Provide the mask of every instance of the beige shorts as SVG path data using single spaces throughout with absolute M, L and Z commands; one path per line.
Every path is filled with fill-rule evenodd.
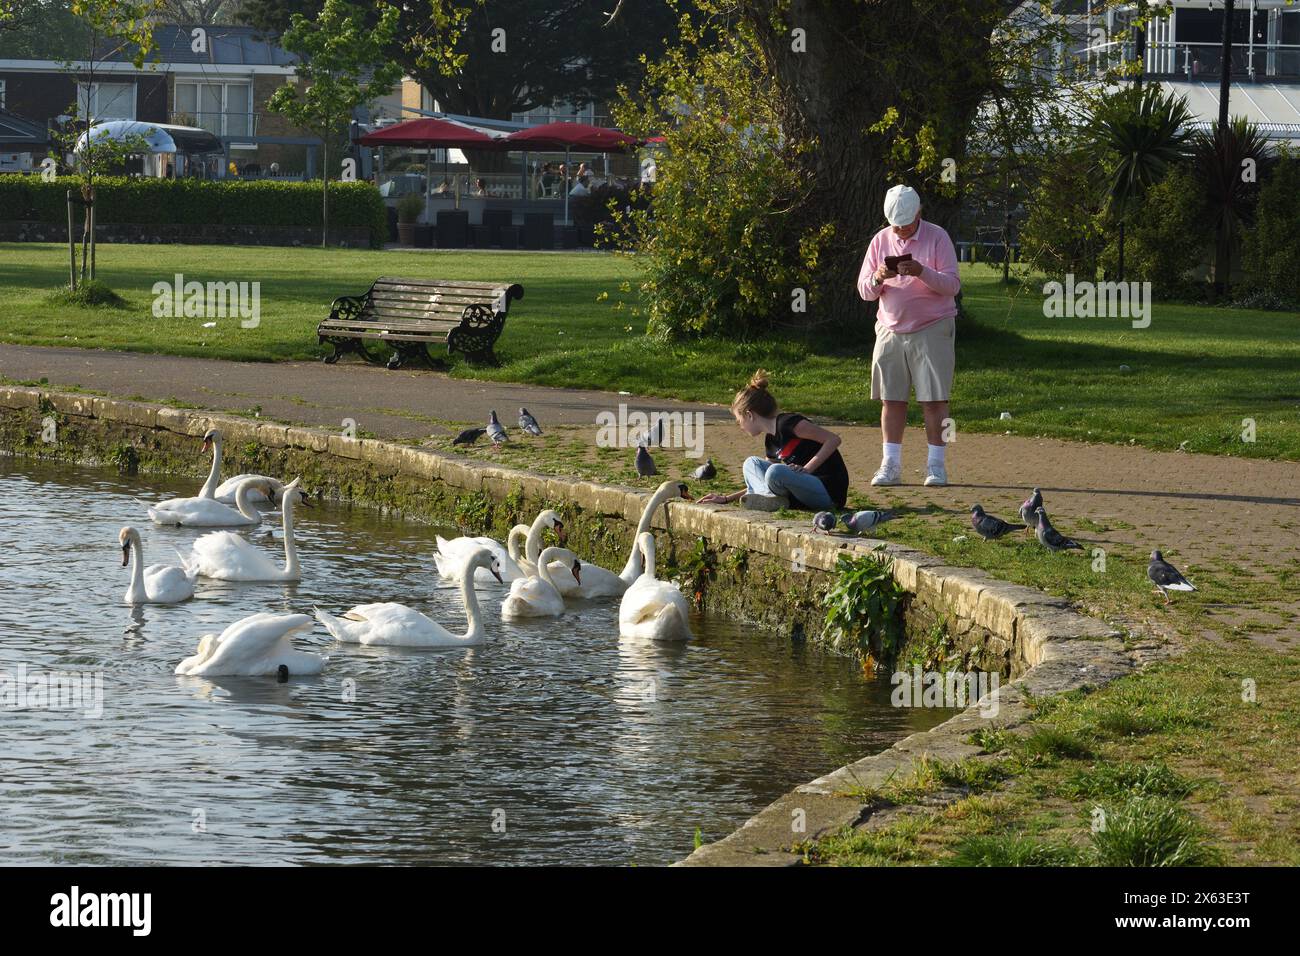
M 946 318 L 912 333 L 896 333 L 877 327 L 872 363 L 871 397 L 878 400 L 907 401 L 913 388 L 918 402 L 943 401 L 949 400 L 955 365 L 955 318 Z

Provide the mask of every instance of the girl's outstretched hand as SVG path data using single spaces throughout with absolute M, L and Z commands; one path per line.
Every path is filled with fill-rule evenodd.
M 729 503 L 731 497 L 725 494 L 713 492 L 705 495 L 696 500 L 700 503 Z

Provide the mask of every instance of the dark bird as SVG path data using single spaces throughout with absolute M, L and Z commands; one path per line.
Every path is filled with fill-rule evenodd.
M 1025 525 L 1011 524 L 995 516 L 987 514 L 979 503 L 971 506 L 971 525 L 978 534 L 986 540 L 993 540 L 1001 537 L 1013 531 L 1025 529 Z
M 1036 531 L 1038 524 L 1036 510 L 1044 505 L 1043 497 L 1040 489 L 1036 487 L 1032 491 L 1031 496 L 1022 503 L 1019 512 L 1021 518 L 1025 523 L 1026 528 L 1031 531 Z
M 285 683 L 289 680 L 290 673 L 287 665 L 282 664 L 278 666 L 276 674 L 278 683 Z
M 519 426 L 525 432 L 532 435 L 538 436 L 542 436 L 542 431 L 536 419 L 528 412 L 526 408 L 521 407 L 519 410 Z
M 1163 596 L 1166 604 L 1170 604 L 1169 590 L 1186 591 L 1193 591 L 1197 590 L 1173 565 L 1165 561 L 1161 552 L 1157 550 L 1152 552 L 1150 561 L 1147 571 L 1149 579 L 1155 584 L 1157 592 Z
M 453 445 L 472 445 L 481 437 L 485 434 L 487 428 L 479 427 L 477 428 L 469 428 L 460 432 L 452 442 Z
M 1082 546 L 1073 540 L 1062 535 L 1052 526 L 1044 509 L 1040 506 L 1035 511 L 1038 521 L 1036 530 L 1039 542 L 1050 550 L 1059 551 L 1074 549 L 1083 550 Z
M 657 474 L 657 469 L 653 458 L 644 445 L 638 445 L 635 460 L 635 465 L 638 476 L 645 477 Z
M 490 418 L 485 430 L 488 437 L 494 444 L 498 446 L 508 440 L 506 431 L 499 421 L 495 410 L 490 411 Z
M 851 514 L 847 513 L 841 514 L 841 520 L 850 531 L 856 533 L 863 533 L 871 529 L 888 518 L 888 512 L 881 510 L 862 510 Z
M 815 514 L 813 520 L 815 531 L 822 533 L 830 533 L 836 528 L 836 516 L 831 511 L 823 511 Z
M 711 459 L 707 459 L 705 463 L 697 468 L 692 474 L 692 479 L 703 480 L 710 480 L 716 477 L 717 473 L 716 469 Z

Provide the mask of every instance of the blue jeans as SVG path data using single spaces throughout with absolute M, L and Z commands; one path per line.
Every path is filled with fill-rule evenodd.
M 791 500 L 792 505 L 809 510 L 830 510 L 835 506 L 824 485 L 819 478 L 809 473 L 795 470 L 784 464 L 770 462 L 761 457 L 751 456 L 744 462 L 743 471 L 748 492 L 761 495 L 784 496 Z

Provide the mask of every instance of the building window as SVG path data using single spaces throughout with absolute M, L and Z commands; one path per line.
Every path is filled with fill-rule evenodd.
M 136 88 L 134 83 L 96 83 L 90 84 L 79 83 L 77 88 L 79 115 L 83 118 L 97 123 L 112 120 L 135 120 L 135 96 Z
M 4 79 L 0 79 L 0 109 L 6 108 L 6 82 Z
M 255 134 L 252 112 L 252 85 L 242 83 L 176 82 L 173 122 L 204 128 L 218 136 L 250 136 Z

